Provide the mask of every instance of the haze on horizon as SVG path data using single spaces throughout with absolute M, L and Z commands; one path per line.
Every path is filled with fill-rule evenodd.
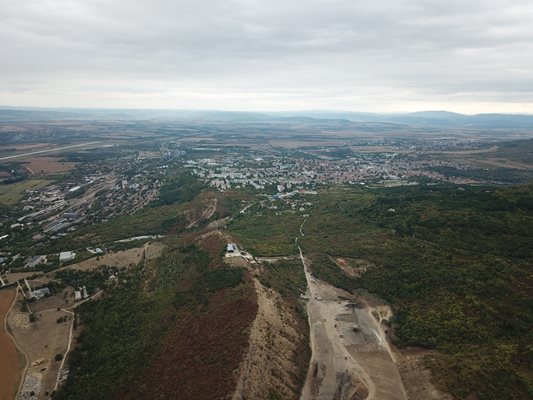
M 0 0 L 0 42 L 3 46 L 0 67 L 0 104 L 17 106 L 60 107 L 207 109 L 265 111 L 319 109 L 394 112 L 440 109 L 464 113 L 498 112 L 513 113 L 533 113 L 533 4 L 530 0 L 398 0 L 394 1 L 328 0 L 271 0 L 207 0 L 200 2 L 173 0 L 130 1 L 118 0 L 30 0 L 21 2 Z

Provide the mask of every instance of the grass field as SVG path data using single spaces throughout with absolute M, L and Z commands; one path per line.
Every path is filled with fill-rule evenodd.
M 52 181 L 39 179 L 34 180 L 28 180 L 11 184 L 5 185 L 0 185 L 0 205 L 13 205 L 19 202 L 23 197 L 25 191 L 29 189 L 32 190 L 36 190 L 45 187 Z

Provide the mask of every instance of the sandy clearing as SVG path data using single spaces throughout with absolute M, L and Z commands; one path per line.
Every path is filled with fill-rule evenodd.
M 7 316 L 11 306 L 15 298 L 15 290 L 0 290 L 0 319 L 2 322 L 2 329 L 0 332 L 0 352 L 1 356 L 0 369 L 0 400 L 11 400 L 15 398 L 18 388 L 23 366 L 21 358 L 12 339 L 7 333 Z
M 331 261 L 336 264 L 340 268 L 341 268 L 346 275 L 350 277 L 359 277 L 362 273 L 366 272 L 367 268 L 374 265 L 366 260 L 360 259 L 347 259 L 339 257 L 334 258 L 328 255 Z
M 309 371 L 302 393 L 301 400 L 363 399 L 370 400 L 408 400 L 399 372 L 382 326 L 373 316 L 374 309 L 347 292 L 343 291 L 313 277 L 296 237 L 295 241 L 298 247 L 308 286 L 308 299 L 307 306 L 312 354 Z
M 251 330 L 248 349 L 240 366 L 236 388 L 231 400 L 255 399 L 270 400 L 275 392 L 279 396 L 274 398 L 292 399 L 297 398 L 300 389 L 298 382 L 294 382 L 294 377 L 298 376 L 301 366 L 296 365 L 295 361 L 301 340 L 308 340 L 298 331 L 299 324 L 293 311 L 277 292 L 271 289 L 265 288 L 258 280 L 254 279 L 258 302 L 258 311 Z

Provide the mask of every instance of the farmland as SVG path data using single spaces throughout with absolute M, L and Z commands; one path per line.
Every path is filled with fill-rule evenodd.
M 74 167 L 76 163 L 62 160 L 60 157 L 35 157 L 24 160 L 23 165 L 28 168 L 31 173 L 36 174 L 50 174 L 67 172 Z

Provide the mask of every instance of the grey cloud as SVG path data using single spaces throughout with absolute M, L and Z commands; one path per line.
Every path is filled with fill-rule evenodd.
M 2 48 L 0 67 L 0 104 L 189 108 L 220 108 L 243 109 L 328 108 L 388 111 L 438 107 L 461 111 L 512 111 L 519 106 L 521 112 L 533 112 L 533 5 L 530 1 L 504 0 L 439 1 L 435 0 L 303 0 L 143 1 L 107 0 L 0 0 L 0 41 Z

